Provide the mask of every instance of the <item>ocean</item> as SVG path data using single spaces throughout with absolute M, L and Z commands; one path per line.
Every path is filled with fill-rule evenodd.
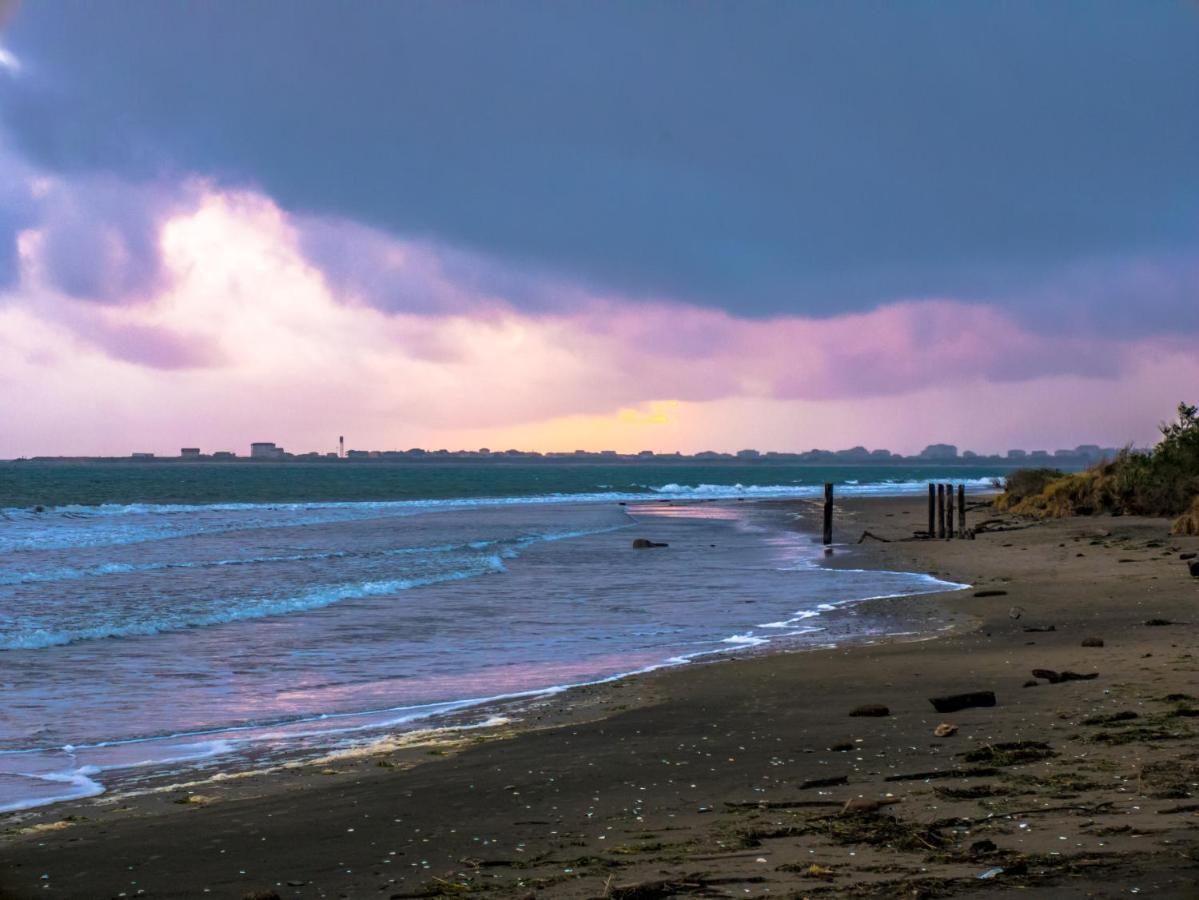
M 892 634 L 904 627 L 900 605 L 892 615 L 863 615 L 861 599 L 907 596 L 954 587 L 924 574 L 824 567 L 822 550 L 790 506 L 752 500 L 815 498 L 829 479 L 841 495 L 923 493 L 927 479 L 956 480 L 982 490 L 998 472 L 982 469 L 659 465 L 638 466 L 121 464 L 0 464 L 0 683 L 6 699 L 0 721 L 0 813 L 180 777 L 194 777 L 352 747 L 398 731 L 440 726 L 473 727 L 511 702 L 665 666 L 766 647 L 822 646 Z M 639 536 L 669 543 L 663 550 L 633 550 Z

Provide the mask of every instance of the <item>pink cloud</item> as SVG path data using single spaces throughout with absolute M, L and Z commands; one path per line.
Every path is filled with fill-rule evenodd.
M 1183 338 L 1038 331 L 1001 308 L 950 298 L 917 298 L 883 304 L 871 311 L 823 318 L 784 315 L 762 320 L 677 301 L 648 302 L 603 295 L 544 273 L 513 271 L 463 251 L 391 238 L 349 222 L 296 219 L 260 194 L 200 187 L 151 232 L 156 262 L 149 295 L 116 291 L 106 304 L 91 303 L 64 289 L 46 246 L 57 219 L 47 219 L 38 239 L 27 241 L 22 287 L 8 299 L 24 316 L 0 323 L 0 341 L 19 349 L 20 364 L 0 360 L 0 381 L 55 386 L 43 403 L 20 391 L 20 401 L 0 399 L 0 417 L 19 414 L 34 435 L 40 414 L 89 413 L 96 403 L 124 410 L 111 440 L 127 442 L 130 434 L 177 434 L 204 418 L 215 436 L 189 435 L 187 441 L 232 443 L 241 432 L 267 433 L 289 445 L 320 446 L 333 422 L 381 447 L 450 442 L 454 434 L 533 434 L 536 423 L 563 423 L 572 416 L 603 417 L 658 400 L 680 401 L 696 423 L 711 409 L 733 422 L 736 410 L 843 420 L 869 408 L 883 433 L 853 441 L 884 445 L 900 427 L 880 412 L 934 391 L 945 394 L 944 408 L 969 409 L 973 396 L 1027 396 L 1046 384 L 1132 384 L 1150 361 L 1170 355 L 1195 362 L 1196 354 Z M 685 450 L 725 445 L 692 429 Z M 632 436 L 662 416 L 621 418 Z M 80 353 L 60 354 L 64 334 L 82 343 Z M 553 425 L 567 435 L 578 423 Z M 1158 414 L 1144 413 L 1150 431 Z M 104 283 L 120 287 L 128 275 Z

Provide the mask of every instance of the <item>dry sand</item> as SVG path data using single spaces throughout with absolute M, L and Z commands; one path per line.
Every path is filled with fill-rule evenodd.
M 832 650 L 766 654 L 664 671 L 569 693 L 526 710 L 520 726 L 449 736 L 439 746 L 400 747 L 252 777 L 220 780 L 181 789 L 134 798 L 73 803 L 0 819 L 0 895 L 7 897 L 273 897 L 413 897 L 485 892 L 514 897 L 825 896 L 931 897 L 1018 892 L 1025 897 L 1199 897 L 1199 681 L 1195 639 L 1199 629 L 1199 584 L 1178 556 L 1199 550 L 1199 538 L 1170 538 L 1163 520 L 1091 517 L 983 533 L 975 540 L 852 543 L 830 564 L 926 571 L 974 585 L 970 591 L 877 603 L 904 604 L 916 621 L 954 623 L 936 639 L 899 639 Z M 887 538 L 907 537 L 925 521 L 921 501 L 876 498 L 838 504 L 838 540 L 852 542 L 864 529 Z M 998 705 L 939 715 L 927 698 L 976 689 L 994 691 Z M 1033 668 L 1098 674 L 1096 678 L 1052 684 L 1032 676 Z M 885 717 L 849 717 L 862 704 L 886 705 Z M 957 726 L 950 737 L 933 735 L 941 723 Z M 842 812 L 855 799 L 865 810 Z

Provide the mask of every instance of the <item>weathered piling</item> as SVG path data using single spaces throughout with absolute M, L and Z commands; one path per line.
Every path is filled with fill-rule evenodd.
M 833 509 L 834 488 L 832 483 L 824 483 L 824 490 L 823 531 L 823 544 L 827 546 L 832 543 Z
M 957 493 L 958 511 L 958 522 L 959 532 L 962 537 L 966 537 L 966 517 L 965 494 L 965 488 L 964 484 L 959 484 Z
M 937 537 L 941 539 L 945 539 L 946 527 L 945 486 L 942 482 L 936 485 L 937 505 Z
M 936 515 L 935 511 L 936 505 L 936 493 L 934 483 L 928 483 L 928 526 L 927 535 L 930 539 L 934 537 L 936 528 Z
M 946 537 L 951 539 L 955 536 L 954 517 L 954 486 L 951 484 L 946 485 L 947 503 L 947 524 Z

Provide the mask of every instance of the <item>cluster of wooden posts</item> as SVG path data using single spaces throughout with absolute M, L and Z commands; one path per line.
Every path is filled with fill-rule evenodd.
M 955 486 L 951 484 L 928 483 L 928 525 L 927 536 L 930 540 L 935 537 L 941 539 L 964 538 L 968 536 L 966 521 L 965 485 L 956 485 L 956 494 L 957 520 L 955 529 L 955 505 L 954 500 Z
M 965 486 L 961 484 L 928 483 L 928 529 L 926 537 L 944 539 L 973 537 L 966 527 L 966 513 Z M 823 545 L 832 545 L 834 489 L 833 483 L 824 483 L 823 535 Z M 955 492 L 957 514 L 955 523 Z

